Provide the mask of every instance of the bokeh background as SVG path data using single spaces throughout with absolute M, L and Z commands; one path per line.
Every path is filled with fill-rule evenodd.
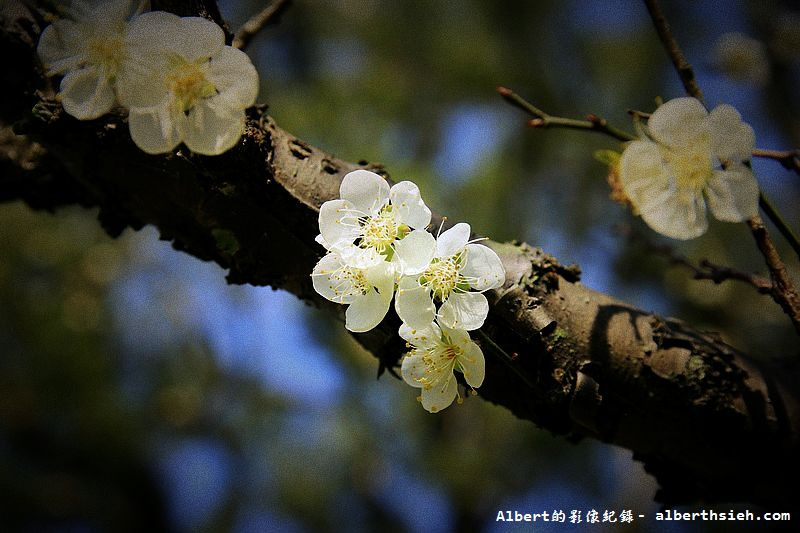
M 416 391 L 389 375 L 376 379 L 377 361 L 358 347 L 337 320 L 267 287 L 226 286 L 223 269 L 172 250 L 152 227 L 111 239 L 100 230 L 94 211 L 72 208 L 53 213 L 33 212 L 21 204 L 0 204 L 0 529 L 87 531 L 160 529 L 182 531 L 504 531 L 510 528 L 494 520 L 499 510 L 548 511 L 629 510 L 649 517 L 624 527 L 598 523 L 593 530 L 652 530 L 656 484 L 626 450 L 589 441 L 574 444 L 515 418 L 505 410 L 471 397 L 433 417 L 415 402 Z M 260 99 L 282 127 L 341 158 L 384 163 L 394 178 L 415 180 L 432 209 L 497 240 L 522 239 L 582 268 L 584 283 L 651 311 L 678 317 L 721 333 L 730 343 L 765 360 L 793 359 L 799 350 L 790 323 L 771 300 L 738 283 L 699 282 L 629 235 L 631 231 L 697 261 L 704 258 L 748 271 L 765 272 L 745 225 L 713 222 L 706 236 L 686 243 L 661 239 L 609 198 L 605 167 L 592 157 L 597 149 L 621 149 L 618 142 L 595 133 L 525 128 L 526 115 L 499 99 L 494 87 L 505 84 L 552 114 L 574 117 L 595 113 L 632 132 L 627 109 L 654 110 L 655 99 L 682 96 L 682 89 L 654 33 L 644 6 L 633 0 L 483 1 L 295 0 L 278 23 L 259 34 L 247 50 L 261 76 Z M 788 0 L 704 2 L 674 0 L 664 6 L 710 104 L 732 103 L 755 129 L 759 148 L 788 148 L 800 145 L 800 14 Z M 795 229 L 800 227 L 800 179 L 771 160 L 752 162 L 760 183 Z M 255 0 L 223 0 L 221 10 L 234 29 L 265 4 Z M 797 259 L 776 235 L 795 280 L 800 281 Z M 554 524 L 556 532 L 591 526 Z

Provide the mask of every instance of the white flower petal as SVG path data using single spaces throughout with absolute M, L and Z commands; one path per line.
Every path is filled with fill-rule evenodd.
M 705 211 L 705 202 L 701 194 L 687 191 L 673 191 L 665 190 L 649 199 L 639 208 L 643 220 L 654 230 L 670 238 L 685 240 L 701 236 L 707 229 L 707 221 Z
M 416 347 L 425 348 L 435 346 L 441 339 L 442 332 L 435 322 L 424 328 L 414 329 L 407 324 L 403 323 L 399 329 L 399 335 L 405 340 Z
M 93 11 L 96 17 L 102 20 L 126 20 L 130 18 L 134 15 L 140 13 L 144 6 L 145 1 L 139 0 L 110 0 L 102 3 L 100 7 L 95 7 Z
M 441 233 L 437 240 L 437 244 L 436 257 L 448 257 L 453 255 L 462 249 L 467 243 L 469 239 L 471 231 L 470 225 L 466 223 L 458 223 L 451 228 Z
M 61 74 L 80 68 L 86 59 L 86 39 L 82 31 L 83 27 L 74 21 L 67 19 L 61 19 L 46 27 L 42 33 L 37 48 L 37 52 L 50 75 Z
M 470 331 L 480 328 L 483 324 L 488 314 L 489 308 L 488 302 L 486 298 L 482 293 L 466 292 L 467 293 L 453 292 L 441 306 L 439 310 L 439 320 L 441 324 L 453 329 L 458 329 Z
M 470 286 L 479 291 L 483 291 L 501 287 L 505 281 L 505 270 L 501 261 L 497 254 L 487 246 L 473 243 L 466 246 L 466 261 L 460 272 L 461 275 L 467 278 Z
M 419 285 L 415 279 L 411 277 L 401 278 L 395 299 L 395 310 L 403 322 L 412 328 L 418 329 L 422 329 L 429 326 L 433 322 L 435 315 L 435 308 L 429 290 Z
M 458 392 L 457 383 L 451 372 L 448 378 L 447 376 L 442 382 L 438 382 L 429 388 L 423 388 L 421 393 L 422 405 L 428 412 L 435 413 L 441 411 L 450 405 L 456 397 Z
M 394 247 L 396 260 L 400 263 L 400 275 L 413 275 L 422 273 L 430 264 L 436 249 L 436 239 L 428 232 L 422 229 L 413 231 L 400 240 L 395 243 Z
M 408 181 L 402 181 L 391 187 L 390 194 L 390 201 L 396 210 L 398 223 L 406 224 L 412 228 L 419 229 L 424 229 L 430 222 L 431 216 L 431 212 L 422 199 L 418 186 L 412 182 Z
M 386 180 L 377 174 L 361 169 L 350 172 L 344 177 L 340 187 L 340 197 L 351 202 L 355 207 L 365 215 L 375 215 L 388 201 L 390 188 Z
M 135 144 L 146 153 L 155 154 L 170 152 L 179 144 L 181 140 L 179 128 L 174 123 L 175 117 L 171 117 L 167 108 L 163 107 L 156 107 L 152 108 L 131 108 L 128 119 L 131 136 Z
M 180 16 L 161 11 L 142 13 L 133 19 L 129 26 L 126 40 L 128 44 L 128 54 L 117 80 L 117 92 L 120 103 L 129 108 L 147 108 L 165 104 L 171 97 L 167 78 L 174 67 L 171 63 L 178 55 L 173 49 L 175 41 L 171 36 L 177 34 L 181 29 Z
M 468 343 L 472 342 L 470 335 L 466 330 L 451 328 L 441 323 L 440 327 L 441 331 L 448 340 L 450 344 L 458 347 L 462 349 L 465 349 Z
M 640 206 L 655 196 L 670 188 L 672 179 L 668 168 L 664 162 L 658 145 L 652 141 L 641 140 L 630 142 L 622 153 L 619 164 L 619 176 L 620 182 L 626 195 L 637 210 L 640 210 Z
M 97 118 L 111 110 L 114 105 L 116 99 L 113 88 L 105 78 L 99 74 L 96 68 L 90 67 L 68 73 L 63 79 L 60 86 L 61 90 L 62 105 L 67 113 L 81 120 L 88 120 Z
M 345 304 L 353 303 L 357 296 L 354 290 L 352 277 L 336 253 L 328 253 L 317 263 L 312 272 L 312 283 L 316 292 L 325 298 L 336 303 Z
M 365 278 L 376 290 L 382 294 L 388 294 L 390 299 L 393 294 L 395 282 L 394 265 L 385 261 L 378 263 L 378 264 L 365 269 Z
M 712 154 L 719 160 L 725 162 L 742 162 L 750 159 L 755 145 L 755 135 L 751 126 L 741 120 L 741 116 L 736 109 L 729 105 L 724 104 L 716 107 L 709 115 L 709 121 L 711 133 L 711 146 Z
M 750 168 L 740 164 L 730 167 L 726 170 L 715 170 L 705 189 L 711 211 L 717 219 L 729 222 L 740 222 L 758 215 L 759 188 L 755 177 Z
M 355 213 L 355 208 L 352 203 L 347 200 L 339 199 L 327 201 L 323 203 L 320 209 L 318 221 L 321 235 L 330 247 L 340 247 L 346 244 L 352 244 L 360 234 L 360 229 L 358 217 Z
M 143 13 L 132 20 L 128 29 L 128 40 L 132 46 L 140 50 L 157 51 L 167 47 L 174 52 L 177 45 L 177 36 L 181 34 L 183 29 L 180 16 L 163 11 L 151 11 Z
M 347 309 L 345 314 L 346 320 L 345 327 L 352 332 L 363 332 L 371 330 L 381 322 L 388 311 L 392 295 L 391 290 L 385 290 L 381 292 L 377 290 L 369 290 L 367 294 L 359 297 L 354 300 Z
M 190 112 L 186 120 L 187 128 L 183 136 L 183 140 L 188 148 L 193 152 L 205 155 L 218 155 L 233 147 L 239 140 L 244 130 L 245 120 L 245 114 L 243 109 L 231 110 L 221 107 L 214 107 L 212 98 L 195 106 Z
M 221 27 L 215 23 L 203 17 L 180 17 L 180 28 L 175 34 L 171 35 L 170 48 L 187 60 L 192 61 L 204 58 L 208 59 L 218 55 L 224 46 L 225 35 Z
M 693 144 L 696 136 L 708 132 L 708 112 L 696 98 L 684 97 L 671 100 L 658 107 L 648 120 L 647 126 L 652 137 L 657 141 L 671 147 L 687 147 Z
M 373 248 L 362 248 L 353 244 L 347 244 L 334 247 L 340 254 L 344 263 L 352 267 L 366 269 L 386 262 L 385 257 Z
M 484 356 L 479 346 L 474 342 L 471 341 L 463 347 L 464 351 L 459 357 L 458 361 L 461 367 L 466 382 L 473 388 L 477 388 L 482 385 L 485 375 L 485 361 Z
M 170 98 L 170 92 L 166 77 L 168 69 L 162 58 L 146 55 L 134 50 L 127 58 L 122 69 L 117 78 L 116 85 L 117 95 L 120 103 L 124 106 L 130 108 L 147 108 L 165 104 Z
M 423 387 L 422 381 L 425 377 L 427 368 L 423 360 L 424 353 L 417 351 L 413 351 L 406 356 L 402 361 L 401 366 L 401 375 L 404 381 L 413 387 L 419 388 Z
M 220 94 L 214 98 L 224 101 L 224 105 L 234 109 L 244 109 L 254 104 L 258 91 L 258 73 L 247 55 L 243 52 L 226 45 L 216 56 L 212 57 L 209 65 L 208 80 L 213 83 Z

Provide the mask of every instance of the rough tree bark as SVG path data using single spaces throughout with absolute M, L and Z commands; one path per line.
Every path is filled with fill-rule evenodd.
M 797 371 L 764 369 L 711 333 L 701 332 L 682 322 L 655 316 L 581 285 L 576 267 L 566 267 L 546 254 L 525 244 L 488 242 L 502 258 L 508 274 L 504 287 L 490 294 L 491 312 L 483 331 L 492 341 L 482 340 L 488 368 L 479 396 L 551 431 L 572 438 L 591 437 L 631 449 L 662 486 L 657 498 L 667 504 L 733 501 L 757 503 L 774 510 L 795 508 L 793 484 L 799 472 Z M 311 289 L 309 273 L 323 251 L 313 240 L 317 232 L 317 211 L 322 202 L 337 196 L 341 177 L 354 168 L 368 168 L 386 174 L 382 168 L 342 161 L 311 146 L 278 127 L 261 106 L 249 110 L 246 135 L 235 148 L 219 157 L 202 157 L 180 150 L 165 156 L 150 156 L 137 149 L 129 138 L 124 112 L 81 123 L 62 112 L 34 54 L 35 44 L 43 22 L 37 13 L 11 2 L 0 12 L 0 52 L 7 61 L 0 105 L 0 201 L 24 200 L 31 208 L 50 210 L 70 204 L 99 208 L 99 221 L 111 237 L 118 236 L 124 229 L 153 224 L 176 249 L 227 268 L 229 283 L 263 285 L 284 289 L 313 304 L 341 314 L 343 308 L 323 300 Z M 397 333 L 398 319 L 390 315 L 377 329 L 355 337 L 389 369 L 396 365 L 405 348 Z M 495 344 L 516 357 L 511 364 L 496 356 Z

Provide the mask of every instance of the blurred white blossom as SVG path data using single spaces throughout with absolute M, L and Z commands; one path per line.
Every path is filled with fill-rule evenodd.
M 60 98 L 66 113 L 82 120 L 95 119 L 111 110 L 117 102 L 115 84 L 131 52 L 131 44 L 128 38 L 129 20 L 142 8 L 138 0 L 110 0 L 98 2 L 75 0 L 67 11 L 67 16 L 46 27 L 42 33 L 38 44 L 37 51 L 49 75 L 63 75 L 60 86 Z
M 755 141 L 753 129 L 741 120 L 740 114 L 730 105 L 720 105 L 709 113 L 697 99 L 685 97 L 672 100 L 659 107 L 650 117 L 642 138 L 628 144 L 621 157 L 619 165 L 619 180 L 624 191 L 634 208 L 652 229 L 669 237 L 679 239 L 691 239 L 703 234 L 707 230 L 706 203 L 717 220 L 739 222 L 755 216 L 758 211 L 759 188 L 753 172 L 745 163 L 750 160 Z
M 170 152 L 182 141 L 193 152 L 208 155 L 218 155 L 234 146 L 244 131 L 246 108 L 254 104 L 258 89 L 258 74 L 245 53 L 224 44 L 224 32 L 217 24 L 200 17 L 182 17 L 169 13 L 157 11 L 143 14 L 135 18 L 130 25 L 128 38 L 132 45 L 132 53 L 118 89 L 120 102 L 130 110 L 129 125 L 132 138 L 141 149 L 152 154 Z
M 735 79 L 749 82 L 757 86 L 762 86 L 769 80 L 770 74 L 769 60 L 766 47 L 762 42 L 737 32 L 724 33 L 716 42 L 712 51 L 713 62 L 718 69 Z

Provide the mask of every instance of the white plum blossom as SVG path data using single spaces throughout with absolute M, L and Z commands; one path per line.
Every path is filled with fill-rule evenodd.
M 349 306 L 345 312 L 347 329 L 354 332 L 368 331 L 379 324 L 387 313 L 397 282 L 396 310 L 403 322 L 398 333 L 412 349 L 403 360 L 401 370 L 403 379 L 412 386 L 422 389 L 420 399 L 424 408 L 430 412 L 436 412 L 448 407 L 459 394 L 454 371 L 461 371 L 467 384 L 474 389 L 482 384 L 486 372 L 483 352 L 470 338 L 468 331 L 482 327 L 488 313 L 488 301 L 482 292 L 501 286 L 505 280 L 505 270 L 497 254 L 487 247 L 470 240 L 470 226 L 462 222 L 435 238 L 425 230 L 431 219 L 431 213 L 421 198 L 418 187 L 407 180 L 390 187 L 383 177 L 365 170 L 357 170 L 347 174 L 341 182 L 339 199 L 326 202 L 320 208 L 319 221 L 320 233 L 315 240 L 328 251 L 312 271 L 312 282 L 317 293 L 329 300 Z
M 58 20 L 44 29 L 37 47 L 37 51 L 49 75 L 62 75 L 59 97 L 66 112 L 81 120 L 95 119 L 111 110 L 117 102 L 115 85 L 131 52 L 131 46 L 128 36 L 129 21 L 141 8 L 142 2 L 135 0 L 116 0 L 96 1 L 74 0 L 68 10 L 66 17 Z
M 704 233 L 707 229 L 706 204 L 717 219 L 730 222 L 740 222 L 755 216 L 758 211 L 759 188 L 752 170 L 745 164 L 751 157 L 755 142 L 753 129 L 741 120 L 740 114 L 730 105 L 720 105 L 709 113 L 697 99 L 687 97 L 674 99 L 660 106 L 649 118 L 645 137 L 628 144 L 621 157 L 619 165 L 619 179 L 624 192 L 643 219 L 652 229 L 669 237 L 679 239 L 691 239 Z
M 484 291 L 502 286 L 505 280 L 505 270 L 497 254 L 486 246 L 469 241 L 471 230 L 469 224 L 459 223 L 442 233 L 433 245 L 423 244 L 431 248 L 417 250 L 418 255 L 433 257 L 426 269 L 416 275 L 402 277 L 399 282 L 395 303 L 395 310 L 404 323 L 415 329 L 425 328 L 437 317 L 440 324 L 453 329 L 473 330 L 481 327 L 487 317 L 489 306 Z M 437 314 L 435 301 L 442 302 Z
M 120 102 L 129 109 L 129 128 L 134 142 L 145 152 L 153 154 L 171 152 L 181 141 L 193 152 L 206 155 L 218 155 L 234 146 L 243 133 L 245 124 L 245 109 L 254 104 L 258 89 L 258 74 L 245 53 L 224 44 L 224 32 L 217 24 L 200 17 L 182 17 L 169 13 L 157 11 L 140 15 L 130 23 L 128 34 L 134 52 L 126 66 L 125 78 L 118 88 Z
M 399 335 L 413 348 L 402 361 L 401 372 L 404 381 L 414 387 L 421 388 L 421 403 L 426 410 L 433 413 L 440 411 L 450 405 L 459 393 L 454 371 L 460 371 L 468 385 L 475 389 L 482 384 L 485 374 L 485 361 L 482 351 L 465 330 L 452 329 L 432 323 L 423 328 L 414 329 L 404 323 L 400 328 Z
M 433 257 L 423 252 L 431 249 L 435 239 L 423 229 L 430 223 L 431 213 L 421 198 L 419 188 L 411 181 L 401 181 L 390 188 L 384 177 L 369 171 L 361 169 L 349 173 L 344 177 L 340 187 L 340 199 L 325 202 L 321 207 L 319 215 L 320 236 L 316 239 L 328 249 L 339 253 L 346 264 L 363 269 L 388 260 L 397 263 L 399 274 L 415 274 L 425 269 Z
M 348 305 L 345 315 L 346 319 L 345 327 L 352 332 L 365 332 L 375 327 L 384 317 L 389 309 L 394 290 L 394 269 L 391 263 L 385 262 L 363 269 L 346 265 L 337 252 L 329 252 L 317 263 L 312 273 L 313 286 L 317 293 L 333 302 Z

